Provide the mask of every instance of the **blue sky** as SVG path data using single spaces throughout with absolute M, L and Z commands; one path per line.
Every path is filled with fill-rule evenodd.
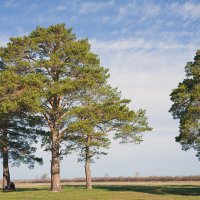
M 193 60 L 196 51 L 200 46 L 199 33 L 200 35 L 200 2 L 196 0 L 190 1 L 177 0 L 177 1 L 152 0 L 146 1 L 139 0 L 131 1 L 126 0 L 84 1 L 56 0 L 45 0 L 41 1 L 37 0 L 0 0 L 0 45 L 2 46 L 6 44 L 10 36 L 17 36 L 26 35 L 38 25 L 46 27 L 58 23 L 65 23 L 67 27 L 72 27 L 74 32 L 78 38 L 88 38 L 92 46 L 92 51 L 98 54 L 101 60 L 102 65 L 110 69 L 111 77 L 109 81 L 113 87 L 118 87 L 122 92 L 123 96 L 132 99 L 131 108 L 135 109 L 142 108 L 146 109 L 150 124 L 155 130 L 144 134 L 144 141 L 139 145 L 120 145 L 116 142 L 113 142 L 107 156 L 105 156 L 92 165 L 92 172 L 93 176 L 104 176 L 105 172 L 112 176 L 133 176 L 138 171 L 141 176 L 158 175 L 194 175 L 199 174 L 200 163 L 195 156 L 195 152 L 191 150 L 187 152 L 182 151 L 180 144 L 176 143 L 174 138 L 178 133 L 178 122 L 173 120 L 171 115 L 168 113 L 171 103 L 169 97 L 171 90 L 177 86 L 179 82 L 183 80 L 184 76 L 184 67 L 187 62 Z M 26 166 L 11 169 L 11 174 L 13 178 L 34 178 L 50 171 L 50 153 L 45 153 L 44 166 L 38 166 L 33 170 L 28 170 Z M 84 176 L 83 163 L 77 163 L 77 159 L 76 155 L 72 155 L 62 161 L 61 172 L 62 178 L 70 178 Z M 38 154 L 43 154 L 43 151 L 39 149 Z

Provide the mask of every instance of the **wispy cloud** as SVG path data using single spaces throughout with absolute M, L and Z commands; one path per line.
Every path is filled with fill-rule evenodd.
M 82 14 L 86 14 L 96 12 L 102 11 L 103 9 L 110 8 L 114 5 L 114 1 L 109 1 L 103 2 L 99 1 L 98 3 L 96 2 L 85 2 L 81 4 L 80 3 L 79 13 Z
M 126 5 L 120 6 L 118 8 L 118 12 L 116 16 L 115 17 L 115 22 L 119 22 L 123 20 L 129 16 L 135 16 L 139 17 L 140 20 L 144 20 L 149 18 L 150 17 L 154 17 L 158 15 L 161 9 L 159 5 L 158 4 L 150 3 L 144 2 L 146 3 L 140 3 L 132 2 Z
M 183 3 L 185 4 L 175 3 L 171 5 L 171 9 L 173 10 L 175 15 L 177 14 L 184 17 L 184 19 L 191 19 L 189 20 L 200 18 L 200 3 L 188 2 Z
M 100 48 L 106 50 L 111 50 L 120 51 L 134 49 L 140 50 L 143 49 L 154 49 L 167 50 L 176 49 L 174 50 L 181 49 L 193 49 L 197 47 L 197 45 L 193 44 L 194 43 L 184 45 L 186 44 L 179 43 L 175 41 L 167 41 L 149 40 L 147 41 L 141 38 L 127 38 L 129 39 L 124 39 L 112 41 L 99 41 L 94 39 L 92 40 L 91 41 L 92 44 L 95 44 L 95 48 Z

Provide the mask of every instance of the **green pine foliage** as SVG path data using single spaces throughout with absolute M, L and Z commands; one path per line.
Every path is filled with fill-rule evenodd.
M 26 116 L 16 116 L 16 114 L 13 114 L 10 113 L 6 114 L 1 114 L 0 119 L 0 157 L 1 159 L 3 155 L 2 154 L 4 146 L 5 148 L 5 143 L 7 144 L 8 152 L 9 157 L 8 158 L 9 162 L 12 163 L 12 166 L 20 166 L 21 163 L 26 164 L 27 164 L 29 168 L 33 168 L 35 163 L 41 164 L 43 163 L 42 158 L 35 156 L 36 149 L 35 145 L 38 141 L 36 127 L 32 127 L 30 126 L 31 122 L 29 123 L 30 119 L 29 118 L 28 120 Z M 6 129 L 7 135 L 6 139 L 2 133 Z
M 79 161 L 85 161 L 87 156 L 91 162 L 95 161 L 92 159 L 96 156 L 99 159 L 99 155 L 103 155 L 107 154 L 101 149 L 103 148 L 107 149 L 111 143 L 110 139 L 112 137 L 108 135 L 113 135 L 115 139 L 119 139 L 121 143 L 133 142 L 134 143 L 140 143 L 142 140 L 142 132 L 148 131 L 152 130 L 148 125 L 144 110 L 140 110 L 136 112 L 132 111 L 128 107 L 130 100 L 121 98 L 121 93 L 109 86 L 106 81 L 99 84 L 96 82 L 92 87 L 88 88 L 81 93 L 81 105 L 73 109 L 74 114 L 73 115 L 75 122 L 69 125 L 68 131 L 73 134 L 71 137 L 71 142 L 75 143 L 80 151 L 80 156 Z M 86 148 L 89 153 L 88 156 L 86 152 Z
M 20 166 L 20 163 L 27 164 L 29 168 L 33 168 L 35 163 L 42 164 L 42 158 L 38 158 L 35 154 L 36 150 L 35 143 L 37 143 L 37 139 L 36 135 L 40 132 L 45 132 L 36 128 L 36 119 L 41 125 L 41 121 L 39 121 L 34 117 L 28 117 L 32 111 L 34 114 L 37 110 L 38 104 L 39 103 L 38 98 L 40 89 L 39 88 L 41 84 L 39 84 L 40 79 L 37 80 L 36 77 L 31 74 L 26 75 L 17 73 L 9 66 L 2 60 L 0 68 L 0 156 L 3 160 L 3 171 L 7 169 L 8 173 L 4 173 L 4 177 L 7 181 L 7 183 L 4 182 L 4 186 L 9 183 L 10 179 L 8 162 L 15 166 Z M 2 57 L 2 53 L 2 48 L 0 53 Z
M 194 59 L 194 62 L 188 62 L 185 68 L 186 78 L 179 84 L 177 88 L 172 91 L 171 95 L 171 100 L 173 104 L 170 111 L 175 119 L 179 119 L 180 127 L 179 125 L 180 135 L 176 139 L 177 142 L 180 142 L 184 150 L 189 150 L 187 149 L 194 148 L 197 152 L 197 156 L 200 160 L 200 50 L 198 50 Z

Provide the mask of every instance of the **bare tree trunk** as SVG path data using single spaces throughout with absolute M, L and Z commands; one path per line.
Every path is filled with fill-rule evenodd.
M 55 94 L 52 98 L 49 103 L 51 104 L 52 108 L 52 114 L 45 114 L 44 112 L 44 117 L 45 117 L 48 123 L 49 127 L 52 132 L 51 145 L 51 152 L 52 156 L 51 165 L 51 191 L 54 192 L 58 192 L 61 190 L 60 179 L 60 149 L 59 151 L 60 144 L 59 133 L 59 129 L 57 129 L 57 124 L 59 119 L 60 119 L 59 113 L 58 109 L 59 110 L 60 97 L 59 96 Z M 56 77 L 55 80 L 56 82 L 58 79 L 58 77 Z
M 54 139 L 54 138 L 53 136 L 52 145 L 52 150 L 51 154 L 52 152 L 51 168 L 51 191 L 54 192 L 59 192 L 61 190 L 60 179 L 60 161 L 59 146 L 59 142 Z
M 85 168 L 86 182 L 86 188 L 88 189 L 92 189 L 92 182 L 91 177 L 90 162 L 89 147 L 86 147 L 86 153 Z
M 7 129 L 4 129 L 3 132 L 3 139 L 4 145 L 2 150 L 4 151 L 2 151 L 3 155 L 3 188 L 5 188 L 5 186 L 10 184 L 10 175 L 9 171 L 8 156 L 8 145 L 7 138 L 8 140 L 7 135 Z

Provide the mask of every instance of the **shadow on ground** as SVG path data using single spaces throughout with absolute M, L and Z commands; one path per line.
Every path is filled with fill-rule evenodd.
M 49 189 L 45 188 L 18 188 L 14 191 L 7 191 L 3 193 L 7 193 L 18 192 L 26 192 L 39 191 L 46 191 Z M 0 191 L 3 192 L 2 189 Z
M 168 194 L 174 195 L 193 196 L 200 196 L 200 186 L 188 185 L 175 185 L 157 186 L 138 186 L 134 185 L 130 186 L 130 185 L 128 186 L 94 186 L 93 188 L 97 190 L 100 189 L 106 191 L 121 191 L 121 192 L 125 191 L 145 193 L 157 195 L 170 195 Z M 83 186 L 64 186 L 66 187 L 83 188 Z

